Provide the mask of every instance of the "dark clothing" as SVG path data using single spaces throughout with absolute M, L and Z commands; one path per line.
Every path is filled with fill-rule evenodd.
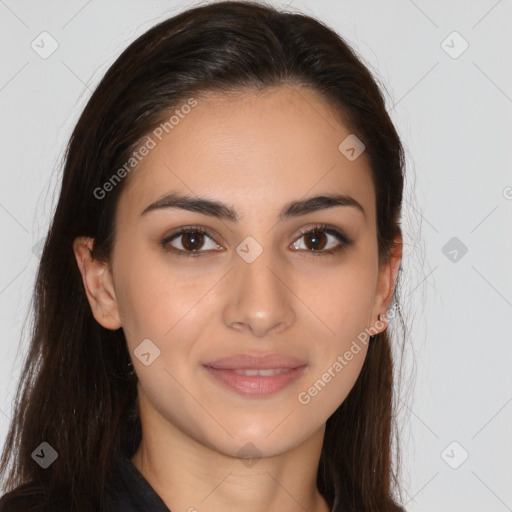
M 115 461 L 111 479 L 108 483 L 106 491 L 109 503 L 109 512 L 171 512 L 162 500 L 135 466 L 130 459 L 125 456 L 119 456 Z M 0 497 L 0 512 L 68 512 L 71 508 L 65 500 L 69 497 L 54 496 L 50 502 L 34 482 L 23 485 L 12 491 L 16 497 L 9 500 L 9 505 L 5 504 L 4 497 Z M 103 507 L 97 505 L 98 512 L 102 511 Z
M 171 512 L 160 497 L 151 486 L 135 466 L 130 459 L 124 456 L 119 456 L 116 462 L 116 469 L 115 476 L 112 481 L 112 503 L 114 512 Z

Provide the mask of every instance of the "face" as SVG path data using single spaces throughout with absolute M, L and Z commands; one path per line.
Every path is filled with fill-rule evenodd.
M 337 148 L 352 132 L 333 115 L 333 108 L 314 92 L 304 88 L 283 86 L 258 93 L 249 92 L 229 97 L 211 94 L 196 98 L 197 104 L 160 140 L 152 134 L 156 144 L 130 174 L 116 211 L 116 237 L 110 266 L 89 273 L 88 295 L 95 318 L 107 328 L 123 328 L 139 384 L 139 403 L 161 419 L 204 445 L 234 457 L 245 443 L 252 442 L 263 456 L 277 455 L 303 442 L 319 430 L 351 391 L 361 369 L 368 348 L 360 334 L 376 324 L 378 313 L 385 313 L 391 302 L 398 260 L 379 267 L 376 225 L 375 194 L 366 153 L 351 161 Z M 170 193 L 197 201 L 183 209 L 163 197 Z M 280 357 L 275 360 L 235 360 L 219 362 L 222 358 L 242 355 Z M 308 205 L 307 200 L 319 196 L 343 196 L 343 201 L 314 201 Z M 280 371 L 253 375 L 258 367 Z M 372 333 L 386 329 L 381 321 Z M 200 200 L 222 203 L 224 207 L 204 203 Z

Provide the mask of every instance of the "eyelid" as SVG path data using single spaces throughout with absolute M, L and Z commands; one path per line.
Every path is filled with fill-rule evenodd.
M 328 255 L 342 250 L 352 245 L 355 242 L 345 234 L 347 233 L 342 229 L 332 225 L 323 223 L 318 225 L 318 223 L 303 227 L 291 243 L 295 244 L 301 237 L 315 231 L 327 233 L 327 234 L 336 238 L 340 245 L 330 249 L 317 251 L 309 250 L 297 250 L 296 252 L 301 252 L 313 255 Z M 168 243 L 184 234 L 191 233 L 199 233 L 205 235 L 218 245 L 214 238 L 216 235 L 211 234 L 211 229 L 196 225 L 189 225 L 178 228 L 169 235 L 165 236 L 160 242 L 165 251 L 173 253 L 179 256 L 194 257 L 221 251 L 209 250 L 186 251 L 172 247 L 168 247 Z
M 181 235 L 189 233 L 199 233 L 207 236 L 218 245 L 219 245 L 214 239 L 215 235 L 211 234 L 211 229 L 196 225 L 190 225 L 188 226 L 183 226 L 174 230 L 171 234 L 166 236 L 160 241 L 160 245 L 164 248 L 165 251 L 173 253 L 179 256 L 194 257 L 200 256 L 203 254 L 208 254 L 212 252 L 211 250 L 207 251 L 200 250 L 196 251 L 185 251 L 172 247 L 168 248 L 168 244 L 175 239 L 179 238 Z M 219 250 L 214 252 L 220 252 Z
M 336 237 L 338 236 L 343 238 L 343 243 L 350 244 L 354 241 L 348 236 L 344 230 L 333 225 L 322 223 L 320 224 L 314 224 L 304 228 L 299 232 L 298 237 L 308 234 L 314 231 L 324 232 Z

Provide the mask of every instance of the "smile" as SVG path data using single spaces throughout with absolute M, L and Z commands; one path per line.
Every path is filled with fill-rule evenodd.
M 266 376 L 273 376 L 282 373 L 291 371 L 291 368 L 277 368 L 275 369 L 240 369 L 234 370 L 237 374 L 253 376 L 255 375 Z
M 307 365 L 294 368 L 245 369 L 222 369 L 206 366 L 202 366 L 210 375 L 214 377 L 215 381 L 224 387 L 244 396 L 266 396 L 274 394 L 282 390 L 290 385 L 302 375 Z

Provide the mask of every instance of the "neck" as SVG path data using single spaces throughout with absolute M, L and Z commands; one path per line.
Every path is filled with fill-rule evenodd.
M 134 464 L 171 511 L 210 512 L 221 510 L 227 512 L 244 510 L 244 512 L 280 512 L 284 510 L 291 512 L 330 512 L 327 503 L 316 487 L 318 464 L 321 452 L 325 427 L 320 429 L 302 443 L 287 452 L 272 456 L 250 459 L 232 457 L 200 443 L 163 418 L 146 417 L 143 426 L 143 439 L 132 460 Z

